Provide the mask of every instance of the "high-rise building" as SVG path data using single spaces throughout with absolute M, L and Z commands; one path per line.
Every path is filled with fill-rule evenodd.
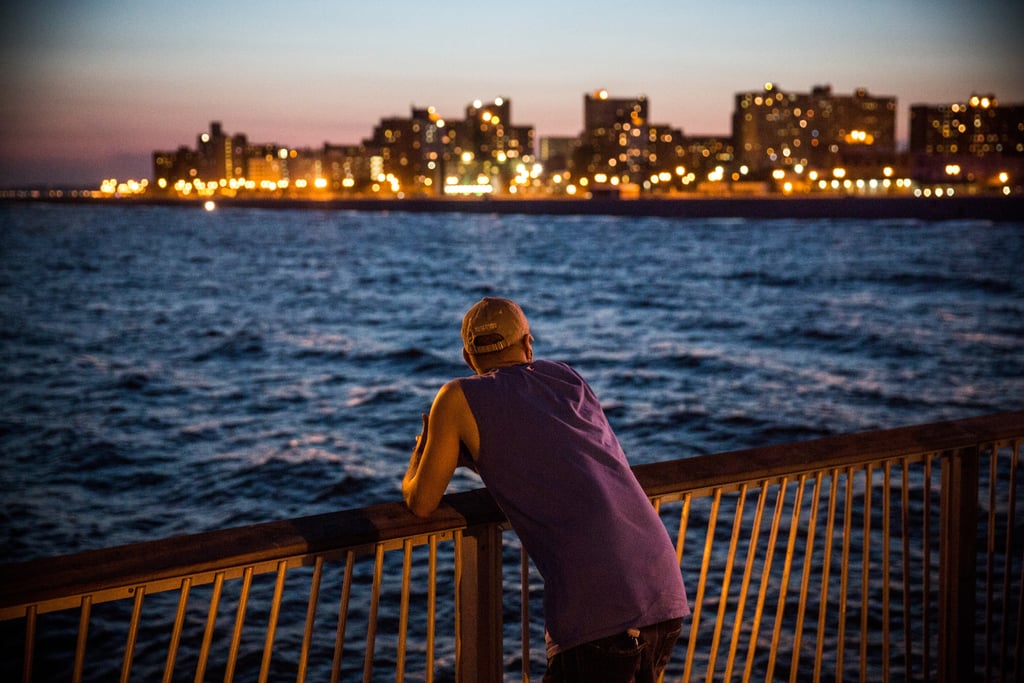
M 408 118 L 384 118 L 374 129 L 372 138 L 364 142 L 366 148 L 374 150 L 373 156 L 379 156 L 382 166 L 377 175 L 386 179 L 390 176 L 397 181 L 396 185 L 404 192 L 424 192 L 432 195 L 442 189 L 443 169 L 449 126 L 432 107 L 424 108 L 413 108 Z
M 207 182 L 216 182 L 222 179 L 240 178 L 245 176 L 244 152 L 247 143 L 245 135 L 228 136 L 223 131 L 221 122 L 215 121 L 210 123 L 210 131 L 197 135 L 197 150 L 202 160 L 202 165 L 198 175 Z
M 375 161 L 371 165 L 371 175 L 383 176 L 405 192 L 441 194 L 448 185 L 506 187 L 520 163 L 532 161 L 534 130 L 529 126 L 515 126 L 511 124 L 511 105 L 509 99 L 500 97 L 488 103 L 476 101 L 466 107 L 466 119 L 459 121 L 443 120 L 433 108 L 421 109 L 413 108 L 410 118 L 386 118 L 375 128 L 372 138 L 363 142 L 367 152 Z
M 830 86 L 817 86 L 809 93 L 787 92 L 768 82 L 762 91 L 737 93 L 732 128 L 737 161 L 747 166 L 752 176 L 764 176 L 773 170 L 801 166 L 806 168 L 829 169 L 841 166 L 864 167 L 865 171 L 874 172 L 874 166 L 883 165 L 895 155 L 895 130 L 896 98 L 888 96 L 874 97 L 862 88 L 851 95 L 834 95 Z
M 573 162 L 574 169 L 578 175 L 600 178 L 617 178 L 619 182 L 636 184 L 646 178 L 650 167 L 649 150 L 650 140 L 647 97 L 641 95 L 634 99 L 610 97 L 607 91 L 600 90 L 592 94 L 584 94 L 584 128 Z
M 249 147 L 246 136 L 242 134 L 231 136 L 224 133 L 220 122 L 215 121 L 210 123 L 210 131 L 197 134 L 197 147 L 191 150 L 183 146 L 173 152 L 153 152 L 154 181 L 160 188 L 170 188 L 180 181 L 191 183 L 197 180 L 207 183 L 218 183 L 222 180 L 226 181 L 243 179 L 247 173 L 247 159 Z
M 1024 104 L 1003 105 L 992 95 L 972 95 L 967 101 L 937 105 L 916 104 L 910 108 L 910 147 L 913 177 L 924 182 L 965 182 L 987 186 L 1006 186 L 1008 176 L 1019 183 L 1024 171 Z

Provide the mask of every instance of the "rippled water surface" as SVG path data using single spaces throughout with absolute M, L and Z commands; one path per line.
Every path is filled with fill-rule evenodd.
M 341 213 L 306 211 L 223 210 L 210 214 L 186 209 L 15 205 L 0 207 L 0 355 L 3 545 L 8 558 L 24 558 L 395 500 L 412 439 L 439 383 L 468 370 L 461 363 L 458 331 L 462 312 L 483 294 L 508 295 L 521 301 L 534 326 L 537 354 L 572 362 L 593 382 L 633 463 L 1020 408 L 1024 401 L 1024 230 L 1021 224 L 824 221 L 694 221 L 655 219 Z M 460 475 L 459 488 L 478 483 Z
M 399 484 L 420 419 L 441 382 L 467 371 L 460 358 L 459 329 L 462 312 L 483 294 L 520 300 L 534 327 L 536 354 L 572 363 L 594 384 L 632 462 L 642 463 L 834 434 L 976 415 L 1024 407 L 1024 225 L 1014 223 L 696 220 L 243 210 L 201 211 L 155 207 L 0 205 L 0 545 L 10 561 L 354 507 L 399 498 Z M 473 475 L 458 473 L 454 488 L 478 487 Z

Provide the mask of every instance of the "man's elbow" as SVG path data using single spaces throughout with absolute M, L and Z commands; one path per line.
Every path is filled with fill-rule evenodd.
M 429 517 L 437 508 L 436 504 L 432 505 L 413 499 L 407 499 L 406 504 L 410 511 L 416 516 L 422 518 Z
M 430 516 L 438 506 L 437 502 L 432 503 L 424 500 L 420 497 L 411 492 L 406 492 L 404 496 L 405 502 L 409 510 L 416 516 L 421 518 L 425 518 Z

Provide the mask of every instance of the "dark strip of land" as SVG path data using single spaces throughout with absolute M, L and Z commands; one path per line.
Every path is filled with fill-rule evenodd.
M 923 198 L 909 197 L 818 197 L 640 198 L 636 199 L 594 198 L 589 199 L 431 198 L 380 199 L 375 198 L 332 199 L 216 197 L 217 208 L 239 207 L 273 209 L 315 209 L 319 210 L 499 214 L 646 216 L 682 218 L 819 219 L 853 218 L 875 220 L 883 219 L 932 221 L 939 220 L 1024 221 L 1024 196 L 1016 195 L 1009 197 L 985 195 Z M 148 197 L 116 198 L 105 199 L 65 197 L 45 197 L 23 200 L 6 200 L 108 205 L 112 204 L 202 207 L 204 200 Z

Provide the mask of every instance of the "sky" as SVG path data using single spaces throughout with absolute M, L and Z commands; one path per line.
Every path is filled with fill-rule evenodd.
M 46 184 L 96 187 L 102 178 L 149 178 L 152 151 L 196 146 L 196 136 L 218 120 L 227 134 L 246 133 L 251 141 L 301 147 L 359 143 L 383 117 L 408 117 L 412 107 L 434 106 L 443 117 L 460 120 L 473 100 L 511 99 L 512 124 L 534 126 L 537 136 L 578 134 L 582 128 L 584 95 L 605 88 L 612 97 L 647 96 L 651 122 L 681 128 L 685 134 L 729 135 L 736 93 L 761 90 L 768 81 L 787 91 L 808 92 L 816 85 L 830 85 L 836 95 L 866 88 L 870 95 L 897 97 L 897 142 L 906 143 L 909 105 L 963 102 L 973 93 L 996 95 L 1002 103 L 1024 103 L 1024 4 L 1017 0 L 867 0 L 846 3 L 812 0 L 694 2 L 689 0 L 467 2 L 256 0 L 241 2 L 202 1 L 11 0 L 0 5 L 0 188 Z

